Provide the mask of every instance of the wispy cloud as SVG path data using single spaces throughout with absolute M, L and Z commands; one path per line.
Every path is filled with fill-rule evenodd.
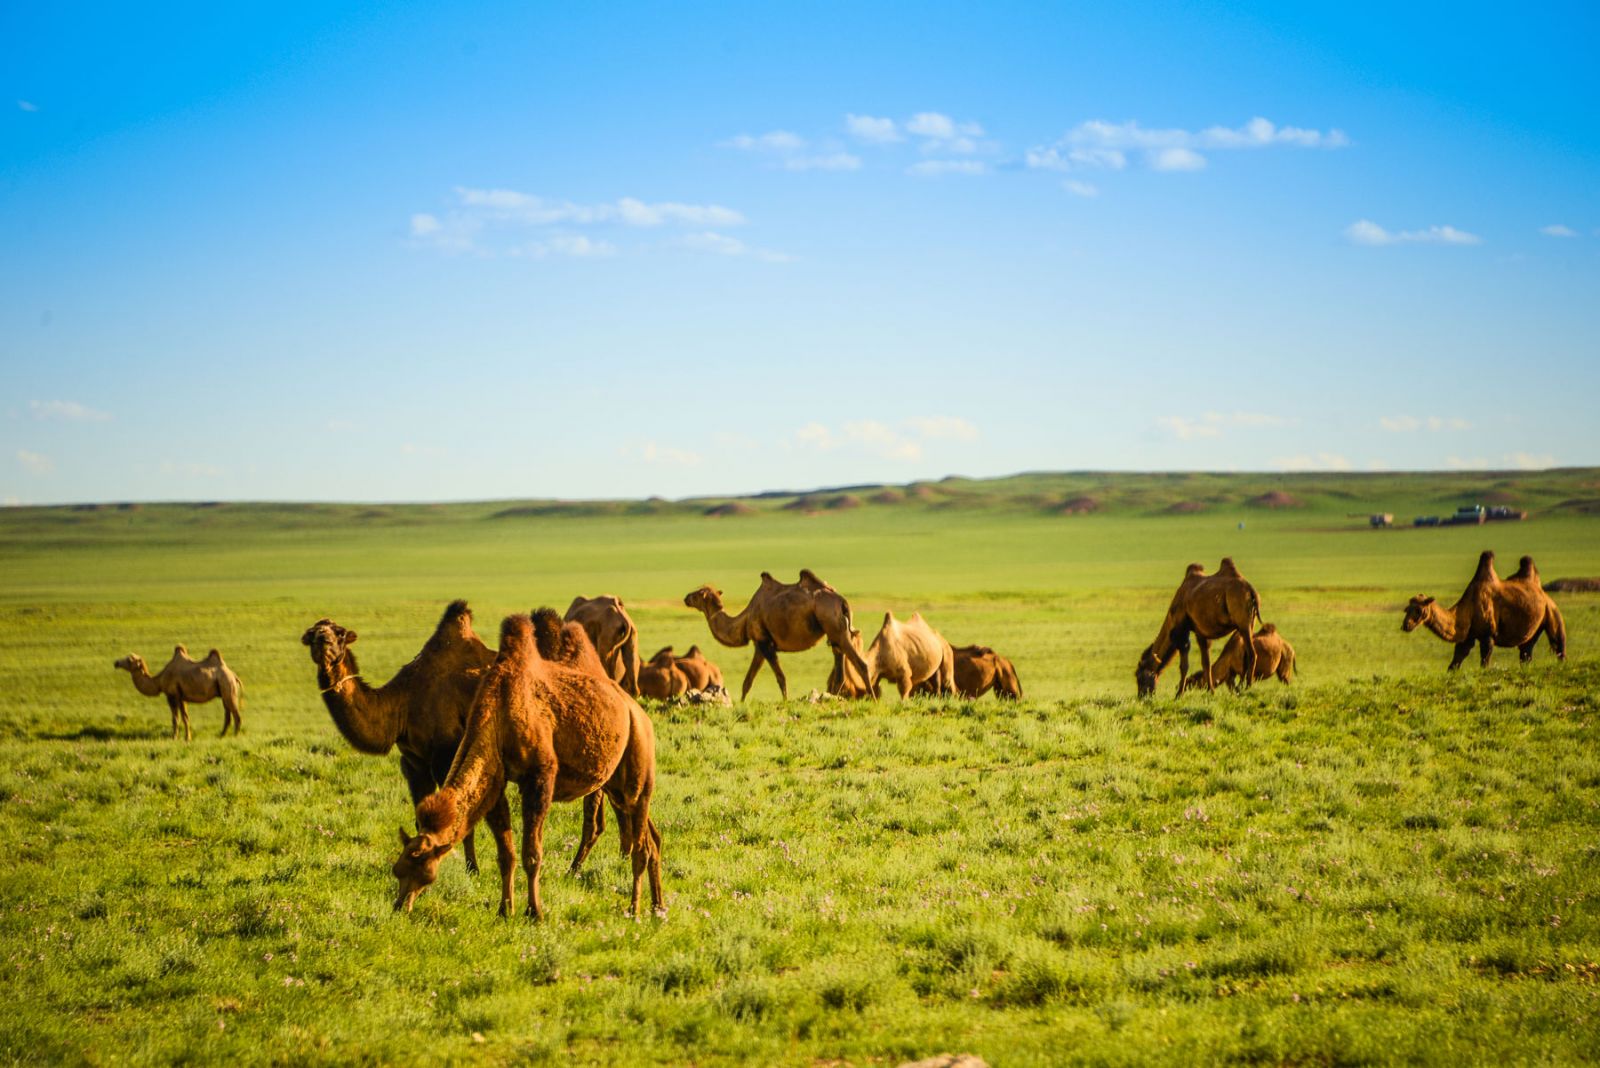
M 638 460 L 644 463 L 659 466 L 691 467 L 701 464 L 704 458 L 699 453 L 661 444 L 653 440 L 624 446 L 618 452 L 625 457 Z
M 848 421 L 836 428 L 817 422 L 808 423 L 793 434 L 793 445 L 820 451 L 848 449 L 887 459 L 914 461 L 924 455 L 925 443 L 931 441 L 976 441 L 980 436 L 980 430 L 968 420 L 952 416 L 932 416 L 909 419 L 894 427 L 877 420 Z
M 1440 417 L 1436 416 L 1422 417 L 1402 415 L 1378 418 L 1378 424 L 1383 430 L 1394 433 L 1406 433 L 1424 430 L 1435 433 L 1445 431 L 1464 431 L 1472 428 L 1470 421 L 1459 417 Z
M 972 176 L 987 174 L 988 170 L 987 164 L 978 160 L 923 160 L 909 166 L 905 171 L 909 174 L 922 177 L 956 174 Z
M 791 171 L 849 171 L 859 169 L 862 164 L 860 158 L 846 151 L 834 141 L 816 147 L 804 137 L 786 130 L 777 130 L 759 135 L 742 134 L 723 142 L 722 146 L 767 156 L 774 166 Z
M 73 422 L 103 422 L 111 420 L 112 415 L 88 407 L 78 402 L 57 400 L 48 401 L 30 400 L 29 408 L 34 418 L 42 420 L 57 420 Z
M 1413 243 L 1464 246 L 1478 245 L 1483 241 L 1479 236 L 1448 225 L 1434 225 L 1424 230 L 1390 231 L 1366 218 L 1349 225 L 1344 232 L 1347 239 L 1354 244 L 1376 247 Z
M 55 467 L 54 462 L 46 455 L 19 448 L 15 454 L 16 461 L 21 465 L 23 469 L 33 474 L 47 474 L 53 471 Z
M 901 141 L 904 139 L 894 120 L 890 118 L 851 114 L 846 114 L 845 125 L 850 136 L 864 143 L 883 145 Z
M 616 255 L 617 247 L 608 242 L 591 238 L 585 235 L 557 234 L 543 240 L 531 242 L 507 253 L 513 256 L 523 256 L 537 259 L 551 257 L 566 257 L 582 259 L 603 259 Z
M 736 257 L 749 257 L 769 262 L 789 262 L 793 258 L 786 254 L 772 250 L 752 247 L 737 238 L 711 231 L 683 235 L 677 242 L 683 247 L 698 251 Z
M 1540 470 L 1555 467 L 1557 463 L 1556 458 L 1553 454 L 1535 454 L 1522 451 L 1516 451 L 1504 455 L 1504 461 L 1508 467 L 1523 470 Z
M 1294 420 L 1284 417 L 1262 413 L 1246 412 L 1223 413 L 1209 410 L 1198 417 L 1180 416 L 1159 417 L 1155 423 L 1181 440 L 1189 440 L 1220 437 L 1230 428 L 1256 429 L 1288 427 L 1294 425 Z
M 1284 471 L 1346 471 L 1353 470 L 1354 466 L 1348 458 L 1338 453 L 1320 451 L 1313 453 L 1304 453 L 1278 458 L 1273 461 L 1274 466 Z
M 1149 161 L 1151 168 L 1158 171 L 1192 171 L 1204 169 L 1207 164 L 1205 157 L 1190 149 L 1181 147 L 1172 147 L 1152 151 Z
M 1573 238 L 1577 237 L 1577 232 L 1570 227 L 1563 224 L 1552 224 L 1540 228 L 1540 233 L 1547 236 L 1562 238 Z
M 28 100 L 18 99 L 16 103 L 19 110 L 31 113 L 38 112 L 39 108 L 36 104 Z
M 1079 124 L 1054 143 L 1030 148 L 1023 159 L 1029 168 L 1062 171 L 1089 169 L 1121 169 L 1126 166 L 1129 153 L 1139 153 L 1152 170 L 1175 172 L 1203 170 L 1207 163 L 1204 152 L 1284 147 L 1333 149 L 1348 146 L 1349 139 L 1340 129 L 1321 130 L 1279 125 L 1258 116 L 1239 127 L 1212 126 L 1196 131 L 1179 128 L 1146 128 L 1134 120 L 1116 123 L 1094 119 Z

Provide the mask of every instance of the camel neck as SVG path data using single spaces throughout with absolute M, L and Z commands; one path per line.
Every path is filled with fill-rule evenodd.
M 494 716 L 496 705 L 475 706 L 445 783 L 439 792 L 450 797 L 454 823 L 448 828 L 429 829 L 453 843 L 464 839 L 469 829 L 486 816 L 488 811 L 503 793 L 506 777 Z
M 354 672 L 354 664 L 347 655 L 331 672 L 319 668 L 318 680 L 324 702 L 336 726 L 349 743 L 360 752 L 383 756 L 396 744 L 404 726 L 403 701 L 385 692 L 387 687 L 375 690 Z
M 139 693 L 145 696 L 156 696 L 162 693 L 160 681 L 149 674 L 147 669 L 141 666 L 129 671 L 134 684 Z
M 1453 611 L 1444 609 L 1437 603 L 1429 605 L 1424 622 L 1425 626 L 1443 640 L 1453 643 L 1460 641 L 1460 627 Z
M 704 611 L 711 632 L 720 644 L 731 647 L 739 647 L 748 643 L 749 639 L 743 613 L 736 617 L 728 614 L 725 609 L 719 607 L 713 611 L 708 609 Z

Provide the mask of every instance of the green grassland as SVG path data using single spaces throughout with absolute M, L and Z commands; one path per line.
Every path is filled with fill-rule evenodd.
M 973 1050 L 993 1064 L 1585 1062 L 1600 1048 L 1600 655 L 1600 594 L 1557 594 L 1570 631 L 1569 661 L 1499 650 L 1489 671 L 1443 672 L 1451 649 L 1428 633 L 1400 634 L 1400 607 L 1416 591 L 1453 600 L 1486 547 L 1508 572 L 1532 553 L 1546 579 L 1600 575 L 1600 470 L 1486 475 L 1031 475 L 749 500 L 746 514 L 705 516 L 724 502 L 503 502 L 454 505 L 156 505 L 0 510 L 0 977 L 0 1059 L 11 1062 L 459 1062 L 888 1064 L 945 1050 Z M 414 654 L 450 598 L 467 597 L 490 644 L 503 614 L 608 591 L 628 601 L 646 649 L 700 642 L 737 685 L 747 652 L 715 648 L 682 594 L 711 581 L 737 610 L 764 568 L 789 579 L 810 566 L 848 595 L 869 640 L 884 611 L 921 611 L 955 643 L 989 643 L 1016 660 L 1027 701 L 785 704 L 765 671 L 747 705 L 656 710 L 667 919 L 625 919 L 627 869 L 609 832 L 581 878 L 546 877 L 547 924 L 497 921 L 493 872 L 470 878 L 454 857 L 409 917 L 390 913 L 396 824 L 411 822 L 396 759 L 355 755 L 328 722 L 299 633 L 324 614 L 358 631 L 364 673 L 383 680 Z M 1187 563 L 1233 555 L 1299 656 L 1297 682 L 1224 695 L 1134 700 L 1132 670 Z M 244 736 L 219 740 L 220 706 L 194 706 L 195 743 L 171 743 L 164 702 L 139 697 L 111 660 L 132 650 L 159 664 L 174 643 L 221 648 L 245 682 Z M 1475 500 L 1530 508 L 1527 523 L 1373 531 L 1354 513 L 1441 514 Z M 821 687 L 830 660 L 822 649 L 783 657 L 793 697 Z M 560 871 L 577 841 L 578 809 L 561 807 L 546 838 Z

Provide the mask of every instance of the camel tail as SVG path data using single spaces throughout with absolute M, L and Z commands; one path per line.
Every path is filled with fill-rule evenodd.
M 1286 645 L 1283 658 L 1279 666 L 1278 676 L 1283 683 L 1288 684 L 1292 682 L 1295 674 L 1295 654 L 1292 648 Z
M 1558 608 L 1553 601 L 1547 599 L 1546 634 L 1547 640 L 1552 651 L 1557 658 L 1564 660 L 1566 652 L 1566 631 L 1563 618 Z
M 531 617 L 531 624 L 535 645 L 539 654 L 543 659 L 555 661 L 562 659 L 564 641 L 562 632 L 563 626 L 561 617 L 551 608 L 545 607 L 536 610 Z

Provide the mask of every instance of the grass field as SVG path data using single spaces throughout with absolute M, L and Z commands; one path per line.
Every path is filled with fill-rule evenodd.
M 158 507 L 0 510 L 0 838 L 8 862 L 0 873 L 1 1058 L 13 1062 L 268 1062 L 887 1063 L 953 1049 L 977 1052 L 994 1065 L 1242 1060 L 1271 1063 L 1585 1062 L 1600 1048 L 1600 656 L 1600 594 L 1557 595 L 1571 633 L 1568 663 L 1498 651 L 1491 670 L 1444 675 L 1451 649 L 1428 633 L 1400 634 L 1400 607 L 1416 591 L 1453 601 L 1485 547 L 1509 570 L 1530 552 L 1546 578 L 1600 575 L 1600 470 L 1493 476 L 1025 476 L 993 483 L 934 483 L 877 501 L 872 487 L 819 496 L 797 511 L 785 497 L 750 502 L 755 514 L 707 519 L 704 503 Z M 770 675 L 737 707 L 656 711 L 668 919 L 624 919 L 626 868 L 609 833 L 581 879 L 547 878 L 548 924 L 496 921 L 493 873 L 470 877 L 453 857 L 410 917 L 390 913 L 396 824 L 411 820 L 395 758 L 358 757 L 328 722 L 299 633 L 323 614 L 358 630 L 365 674 L 383 680 L 414 654 L 450 598 L 467 597 L 490 644 L 502 614 L 607 591 L 627 599 L 646 647 L 700 643 L 734 680 L 749 662 L 743 650 L 715 649 L 682 593 L 712 581 L 736 610 L 766 568 L 785 578 L 810 566 L 848 595 L 869 640 L 884 610 L 924 612 L 954 643 L 990 643 L 1016 660 L 1028 700 L 830 706 L 780 701 Z M 1296 685 L 1221 695 L 1134 701 L 1132 671 L 1187 563 L 1233 555 L 1300 656 Z M 111 660 L 132 650 L 159 664 L 176 641 L 198 653 L 217 645 L 245 681 L 244 736 L 220 741 L 221 707 L 195 706 L 196 742 L 169 742 L 165 703 L 139 697 Z M 1475 498 L 1533 508 L 1528 523 L 1374 532 L 1347 513 L 1436 514 Z M 783 658 L 794 694 L 820 687 L 829 663 L 823 650 Z M 577 844 L 578 810 L 566 805 L 551 818 L 556 868 Z M 1249 503 L 1270 490 L 1293 499 L 1278 509 Z M 1087 497 L 1092 513 L 1061 515 L 1060 504 Z

